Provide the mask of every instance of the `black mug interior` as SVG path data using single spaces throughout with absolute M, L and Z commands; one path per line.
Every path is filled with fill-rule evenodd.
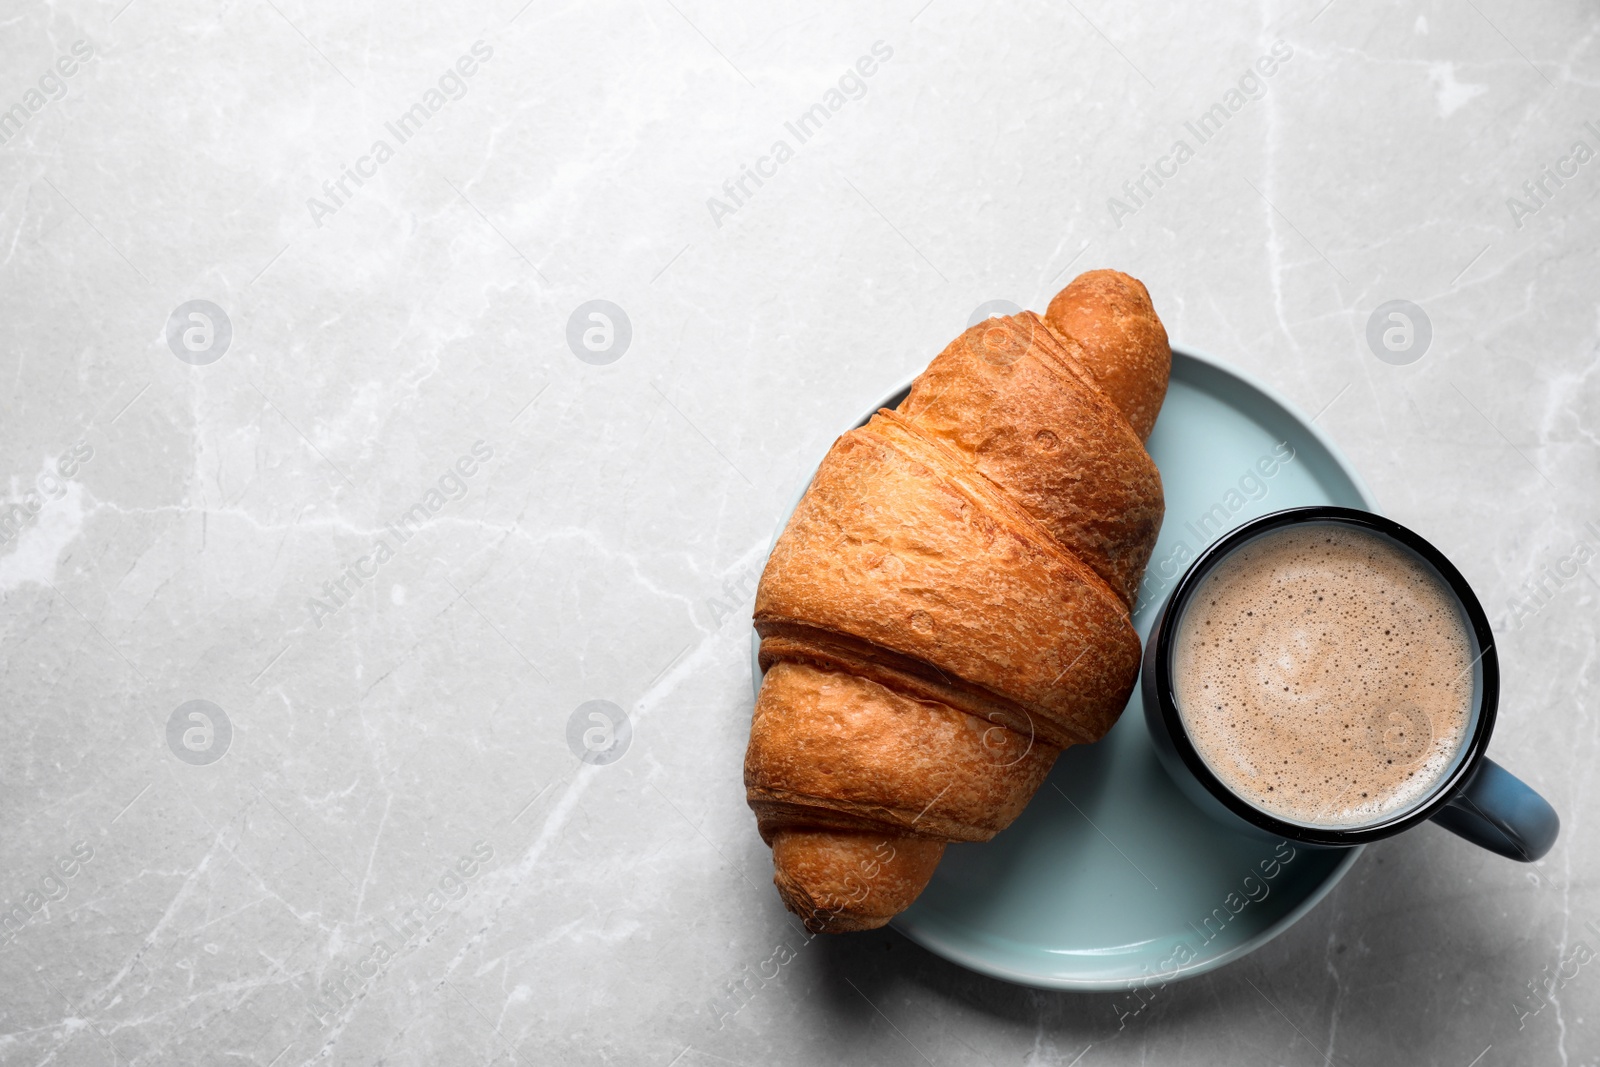
M 1469 584 L 1445 556 L 1419 535 L 1389 519 L 1367 512 L 1328 505 L 1284 510 L 1255 519 L 1229 533 L 1202 552 L 1176 586 L 1164 610 L 1149 648 L 1160 715 L 1177 755 L 1199 783 L 1228 810 L 1268 834 L 1316 845 L 1351 846 L 1391 836 L 1432 817 L 1471 778 L 1486 750 L 1495 719 L 1498 697 L 1498 668 L 1489 621 Z M 1176 638 L 1192 598 L 1218 566 L 1245 545 L 1276 531 L 1303 525 L 1343 525 L 1374 534 L 1396 546 L 1436 575 L 1452 595 L 1471 643 L 1473 681 L 1471 714 L 1464 735 L 1450 763 L 1421 797 L 1409 804 L 1354 825 L 1298 822 L 1257 806 L 1227 786 L 1195 747 L 1178 706 L 1173 675 Z

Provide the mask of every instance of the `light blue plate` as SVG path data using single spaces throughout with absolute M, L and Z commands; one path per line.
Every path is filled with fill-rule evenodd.
M 1035 987 L 1109 991 L 1203 973 L 1256 949 L 1292 925 L 1329 891 L 1354 863 L 1361 850 L 1295 850 L 1287 862 L 1275 861 L 1273 846 L 1234 834 L 1207 818 L 1178 792 L 1156 760 L 1138 693 L 1105 740 L 1065 751 L 1039 792 L 1014 824 L 987 844 L 951 844 L 926 892 L 893 923 L 906 936 L 937 954 L 982 973 Z M 1251 518 L 1288 507 L 1327 503 L 1376 511 L 1371 494 L 1331 441 L 1271 390 L 1208 356 L 1174 349 L 1171 386 L 1147 447 L 1162 473 L 1166 515 L 1133 619 L 1142 641 L 1186 563 L 1214 539 Z M 891 408 L 905 396 L 907 385 L 882 402 Z

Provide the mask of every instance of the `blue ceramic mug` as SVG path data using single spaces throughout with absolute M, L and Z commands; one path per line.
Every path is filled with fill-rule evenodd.
M 1521 861 L 1536 861 L 1550 850 L 1559 832 L 1559 817 L 1544 797 L 1484 755 L 1496 720 L 1499 678 L 1493 635 L 1483 608 L 1459 571 L 1433 545 L 1400 524 L 1369 512 L 1329 506 L 1292 508 L 1263 516 L 1236 528 L 1200 554 L 1177 584 L 1146 642 L 1141 681 L 1146 720 L 1162 764 L 1184 793 L 1211 816 L 1239 830 L 1275 840 L 1286 839 L 1311 846 L 1349 847 L 1391 836 L 1429 819 L 1489 851 Z M 1472 641 L 1473 703 L 1464 739 L 1448 767 L 1421 797 L 1396 810 L 1354 826 L 1299 823 L 1265 811 L 1229 788 L 1200 755 L 1180 715 L 1174 684 L 1175 637 L 1194 592 L 1219 563 L 1259 536 L 1299 524 L 1346 525 L 1385 538 L 1431 570 L 1453 594 Z

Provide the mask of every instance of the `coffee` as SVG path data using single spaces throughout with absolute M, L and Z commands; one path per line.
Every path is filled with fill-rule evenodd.
M 1218 563 L 1191 595 L 1177 631 L 1172 664 L 1176 700 L 1185 728 L 1205 763 L 1230 790 L 1272 815 L 1303 824 L 1344 827 L 1369 823 L 1420 800 L 1450 768 L 1468 730 L 1474 701 L 1473 642 L 1454 594 L 1427 564 L 1394 541 L 1355 526 L 1327 522 L 1284 527 L 1251 540 Z

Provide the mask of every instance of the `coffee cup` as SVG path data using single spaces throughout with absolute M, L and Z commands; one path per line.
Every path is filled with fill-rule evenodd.
M 1416 533 L 1382 516 L 1353 509 L 1317 505 L 1280 511 L 1246 522 L 1201 552 L 1174 588 L 1147 641 L 1140 679 L 1146 718 L 1160 761 L 1182 792 L 1214 818 L 1246 834 L 1318 847 L 1350 847 L 1388 837 L 1429 820 L 1496 854 L 1531 863 L 1549 851 L 1559 832 L 1559 818 L 1546 799 L 1485 755 L 1495 725 L 1499 684 L 1496 648 L 1488 619 L 1468 583 L 1444 555 Z

